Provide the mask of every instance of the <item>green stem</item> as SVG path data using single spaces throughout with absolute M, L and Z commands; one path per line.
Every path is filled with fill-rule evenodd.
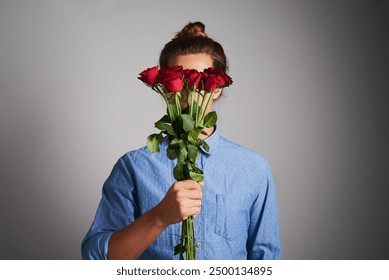
M 194 222 L 194 218 L 195 217 L 191 216 L 182 222 L 182 229 L 180 243 L 181 248 L 180 249 L 180 260 L 184 260 L 184 251 L 186 255 L 186 260 L 195 260 L 196 258 L 195 237 Z
M 175 94 L 174 95 L 175 103 L 177 111 L 177 114 L 178 116 L 181 115 L 181 108 L 179 98 L 177 93 Z
M 196 244 L 195 232 L 194 223 L 194 219 L 193 217 L 192 224 L 192 232 L 193 240 L 192 244 L 194 245 L 192 245 L 193 249 L 193 260 L 197 259 L 196 258 L 195 255 L 196 257 L 196 247 L 195 242 Z
M 191 235 L 190 237 L 191 229 L 191 224 L 190 217 L 188 217 L 187 220 L 187 233 L 186 231 L 187 237 L 186 249 L 187 253 L 187 260 L 191 260 L 192 258 L 191 241 Z
M 189 91 L 191 92 L 189 93 L 191 98 L 190 111 L 190 116 L 193 117 L 192 115 L 193 113 L 193 109 L 194 97 L 194 93 L 193 91 Z
M 200 95 L 200 91 L 198 91 L 197 100 L 197 107 L 198 107 L 196 111 L 196 119 L 195 123 L 197 128 L 199 124 L 198 120 L 199 122 L 199 117 L 198 112 L 199 114 L 199 108 L 201 111 L 200 103 L 199 105 L 199 100 L 201 93 Z
M 188 249 L 188 231 L 189 225 L 188 221 L 189 223 L 188 219 L 186 220 L 185 221 L 185 232 L 184 236 L 185 240 L 185 245 L 186 259 L 188 259 L 188 254 L 190 253 Z
M 157 86 L 153 87 L 153 89 L 154 89 L 162 96 L 165 101 L 167 108 L 170 120 L 173 122 L 175 120 L 175 116 L 174 115 L 171 111 L 169 104 L 169 102 L 166 96 L 161 89 Z
M 202 124 L 204 120 L 206 114 L 210 101 L 212 98 L 214 92 L 211 92 L 209 98 L 208 98 L 206 106 L 203 113 L 202 114 L 201 118 L 200 119 L 200 123 Z
M 184 253 L 184 243 L 185 239 L 186 223 L 185 225 L 186 220 L 182 222 L 182 229 L 180 241 L 180 260 L 184 260 L 183 251 Z
M 184 237 L 185 235 L 185 243 L 186 259 L 189 260 L 195 260 L 195 247 L 194 228 L 194 217 L 190 215 L 183 223 L 185 226 L 183 232 Z

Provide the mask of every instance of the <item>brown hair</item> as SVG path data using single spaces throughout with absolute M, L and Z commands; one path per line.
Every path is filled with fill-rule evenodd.
M 218 68 L 226 72 L 228 71 L 228 63 L 223 49 L 221 45 L 217 42 L 208 37 L 205 31 L 205 25 L 200 22 L 188 23 L 180 32 L 179 31 L 171 41 L 166 44 L 161 52 L 159 60 L 160 67 L 163 68 L 169 66 L 169 60 L 173 57 L 180 55 L 196 54 L 201 53 L 205 53 L 210 54 L 213 60 L 213 67 Z

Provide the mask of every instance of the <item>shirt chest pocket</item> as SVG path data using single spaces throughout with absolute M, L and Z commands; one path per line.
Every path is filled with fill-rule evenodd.
M 252 200 L 249 195 L 234 195 L 216 194 L 216 216 L 215 233 L 227 239 L 228 240 L 232 240 L 238 237 L 247 239 L 248 229 L 250 221 L 250 211 L 252 204 Z

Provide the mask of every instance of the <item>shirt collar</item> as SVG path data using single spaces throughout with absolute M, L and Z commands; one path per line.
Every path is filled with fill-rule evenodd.
M 200 147 L 201 151 L 208 155 L 211 155 L 217 148 L 219 144 L 220 140 L 220 135 L 217 126 L 215 126 L 215 129 L 211 135 L 204 140 L 208 145 L 209 147 L 209 152 L 208 152 L 202 147 Z

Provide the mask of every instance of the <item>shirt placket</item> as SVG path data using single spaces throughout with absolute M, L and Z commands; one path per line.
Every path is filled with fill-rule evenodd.
M 196 241 L 195 243 L 196 247 L 196 259 L 206 259 L 206 245 L 205 241 L 206 223 L 206 217 L 205 212 L 206 214 L 207 209 L 206 205 L 203 203 L 201 209 L 201 213 L 195 217 L 195 221 Z M 204 171 L 205 171 L 206 164 L 208 157 L 209 159 L 209 154 L 204 153 L 203 151 L 200 151 L 200 157 L 198 161 L 199 168 Z M 203 202 L 205 201 L 204 195 L 205 195 L 203 191 Z

